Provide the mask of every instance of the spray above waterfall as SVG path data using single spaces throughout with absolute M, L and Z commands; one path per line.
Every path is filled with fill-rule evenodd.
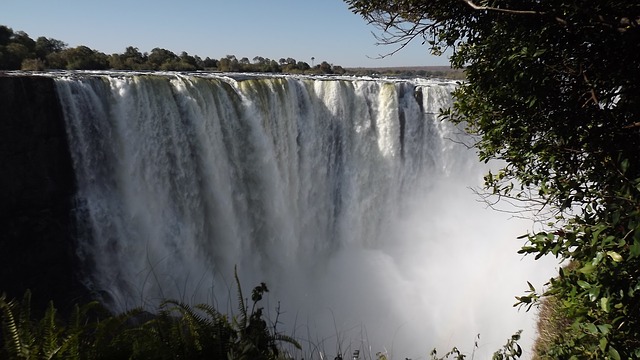
M 540 279 L 541 273 L 515 255 L 519 244 L 513 240 L 526 226 L 484 209 L 467 187 L 479 185 L 483 172 L 473 152 L 451 140 L 458 130 L 436 118 L 440 108 L 449 106 L 454 83 L 370 79 L 162 74 L 92 73 L 55 78 L 64 112 L 77 180 L 78 254 L 84 265 L 86 284 L 116 311 L 142 305 L 152 307 L 162 298 L 213 303 L 224 309 L 233 307 L 229 294 L 234 265 L 246 287 L 265 281 L 271 290 L 270 301 L 279 301 L 286 312 L 281 320 L 293 335 L 309 337 L 310 342 L 335 347 L 345 341 L 358 342 L 356 348 L 391 349 L 402 356 L 424 356 L 434 346 L 471 343 L 478 332 L 495 348 L 514 331 L 531 323 L 509 307 L 527 280 Z

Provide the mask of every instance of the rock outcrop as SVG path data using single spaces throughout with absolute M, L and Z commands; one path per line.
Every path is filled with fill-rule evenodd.
M 43 309 L 50 299 L 62 309 L 77 301 L 83 301 L 86 293 L 77 276 L 73 239 L 73 225 L 72 206 L 74 190 L 74 176 L 65 131 L 65 125 L 52 78 L 33 76 L 4 76 L 0 75 L 0 293 L 5 292 L 10 297 L 21 297 L 28 288 L 32 291 L 32 305 L 34 309 Z

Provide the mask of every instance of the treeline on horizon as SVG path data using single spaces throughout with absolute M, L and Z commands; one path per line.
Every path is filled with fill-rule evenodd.
M 302 74 L 373 75 L 440 77 L 452 77 L 459 78 L 458 74 L 440 70 L 434 71 L 407 69 L 389 69 L 385 71 L 364 68 L 348 69 L 322 61 L 314 66 L 315 58 L 311 58 L 312 64 L 289 57 L 276 60 L 257 56 L 250 60 L 246 57 L 238 58 L 234 55 L 227 55 L 221 59 L 202 58 L 197 55 L 191 55 L 184 51 L 179 55 L 162 48 L 155 48 L 148 52 L 141 53 L 137 47 L 128 46 L 123 53 L 106 54 L 83 45 L 71 48 L 63 41 L 42 36 L 34 40 L 24 31 L 15 31 L 9 27 L 0 24 L 0 70 L 44 71 L 48 69 L 71 70 L 121 70 L 186 71 L 256 72 Z
M 231 72 L 248 72 L 344 74 L 345 70 L 340 66 L 323 61 L 312 67 L 306 62 L 296 60 L 292 58 L 282 58 L 277 61 L 259 56 L 254 57 L 251 62 L 247 57 L 237 59 L 235 55 L 227 55 L 221 59 L 202 58 L 197 55 L 191 55 L 184 51 L 178 55 L 169 50 L 161 48 L 154 48 L 148 53 L 142 53 L 136 47 L 130 46 L 121 54 L 116 53 L 109 55 L 82 45 L 71 48 L 63 41 L 42 36 L 34 40 L 26 33 L 22 31 L 16 31 L 4 25 L 0 25 L 0 70 L 24 70 L 35 71 L 49 69 L 80 70 L 145 70 L 168 71 L 186 71 L 209 70 Z

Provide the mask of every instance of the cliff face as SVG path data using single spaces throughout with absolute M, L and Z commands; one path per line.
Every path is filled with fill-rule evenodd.
M 24 76 L 0 76 L 0 292 L 6 292 L 9 297 L 22 297 L 26 289 L 32 289 L 33 309 L 42 309 L 50 299 L 63 309 L 72 301 L 81 301 L 85 292 L 76 275 L 71 211 L 74 188 L 74 176 L 65 131 L 64 119 L 56 96 L 54 80 L 46 77 Z

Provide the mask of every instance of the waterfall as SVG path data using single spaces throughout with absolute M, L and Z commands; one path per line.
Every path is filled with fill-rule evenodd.
M 282 326 L 295 337 L 305 337 L 331 355 L 347 346 L 375 351 L 393 351 L 397 358 L 425 356 L 433 346 L 471 346 L 478 332 L 494 351 L 513 332 L 525 326 L 533 338 L 530 320 L 509 307 L 532 278 L 532 266 L 517 258 L 515 236 L 527 230 L 520 224 L 507 223 L 504 215 L 488 214 L 467 187 L 479 185 L 485 169 L 476 164 L 475 154 L 453 140 L 460 131 L 437 118 L 439 108 L 449 106 L 454 83 L 433 81 L 206 74 L 75 73 L 56 76 L 57 91 L 64 111 L 77 181 L 78 255 L 83 265 L 85 284 L 116 312 L 140 305 L 153 309 L 161 299 L 170 298 L 193 303 L 207 302 L 234 311 L 233 270 L 235 266 L 246 289 L 265 281 L 271 290 L 265 309 L 272 312 L 280 302 Z

